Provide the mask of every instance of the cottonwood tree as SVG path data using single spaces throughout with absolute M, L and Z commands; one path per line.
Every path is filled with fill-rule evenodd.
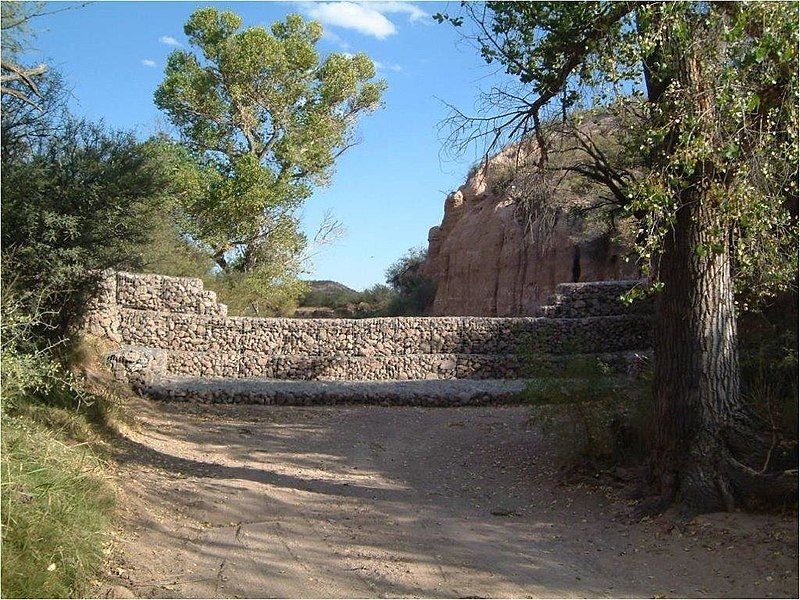
M 787 462 L 740 395 L 736 316 L 737 302 L 753 302 L 797 283 L 798 17 L 796 3 L 641 2 L 537 3 L 492 2 L 485 4 L 463 4 L 459 15 L 436 15 L 458 26 L 468 23 L 485 60 L 498 63 L 520 83 L 519 89 L 493 91 L 503 108 L 461 121 L 459 133 L 473 140 L 476 134 L 497 139 L 536 140 L 541 168 L 547 168 L 548 140 L 541 122 L 548 110 L 602 107 L 629 116 L 619 135 L 642 159 L 635 172 L 585 143 L 588 158 L 581 167 L 586 176 L 606 184 L 615 200 L 639 221 L 638 246 L 643 268 L 659 291 L 655 336 L 654 377 L 655 415 L 652 465 L 659 501 L 650 507 L 659 510 L 673 501 L 698 512 L 754 505 L 759 500 L 797 500 L 796 456 Z
M 360 116 L 379 108 L 385 83 L 375 79 L 375 64 L 364 54 L 349 55 L 334 53 L 321 60 L 315 46 L 322 36 L 322 26 L 294 14 L 266 29 L 262 27 L 243 28 L 240 16 L 206 7 L 193 13 L 184 27 L 191 50 L 175 50 L 169 57 L 163 81 L 155 93 L 155 101 L 179 130 L 185 151 L 176 164 L 176 179 L 182 192 L 185 231 L 205 246 L 222 272 L 273 281 L 299 270 L 298 259 L 308 242 L 299 230 L 296 212 L 314 188 L 329 182 L 337 157 L 355 143 L 354 128 Z M 326 222 L 323 227 L 335 232 L 337 228 Z

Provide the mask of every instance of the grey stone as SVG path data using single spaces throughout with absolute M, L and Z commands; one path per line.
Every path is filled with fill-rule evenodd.
M 229 317 L 212 292 L 204 290 L 201 280 L 126 273 L 105 272 L 98 296 L 89 304 L 85 329 L 120 344 L 120 350 L 109 357 L 117 377 L 135 382 L 152 381 L 165 377 L 240 378 L 252 377 L 287 380 L 360 381 L 455 379 L 493 380 L 525 377 L 526 362 L 520 353 L 532 353 L 547 364 L 558 365 L 576 355 L 599 358 L 621 373 L 641 371 L 643 361 L 631 358 L 632 353 L 646 354 L 651 345 L 651 307 L 647 302 L 628 308 L 618 298 L 640 282 L 596 282 L 559 285 L 552 304 L 543 309 L 547 316 L 510 318 L 457 317 L 400 317 L 364 319 L 294 319 Z

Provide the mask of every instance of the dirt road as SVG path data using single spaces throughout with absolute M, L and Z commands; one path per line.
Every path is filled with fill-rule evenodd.
M 177 597 L 458 597 L 703 596 L 796 597 L 798 589 L 797 520 L 792 516 L 709 515 L 677 528 L 663 522 L 633 522 L 614 487 L 559 485 L 551 444 L 535 431 L 527 408 L 292 407 L 167 405 L 144 403 L 137 408 L 139 425 L 129 435 L 119 462 L 125 528 L 119 535 L 110 595 Z

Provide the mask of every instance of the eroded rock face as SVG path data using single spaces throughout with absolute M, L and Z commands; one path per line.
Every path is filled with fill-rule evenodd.
M 461 316 L 521 316 L 535 314 L 538 307 L 546 303 L 558 283 L 638 278 L 641 272 L 632 260 L 625 261 L 628 253 L 624 243 L 617 242 L 619 231 L 591 231 L 598 225 L 584 218 L 574 218 L 574 208 L 587 205 L 596 190 L 556 189 L 552 209 L 531 219 L 521 210 L 513 189 L 514 181 L 506 175 L 512 162 L 520 160 L 509 148 L 490 160 L 489 165 L 470 175 L 465 184 L 446 198 L 443 222 L 430 230 L 428 253 L 425 271 L 437 284 L 437 292 L 432 311 L 432 315 Z M 504 178 L 506 187 L 497 186 L 496 180 Z M 522 183 L 530 185 L 531 178 Z

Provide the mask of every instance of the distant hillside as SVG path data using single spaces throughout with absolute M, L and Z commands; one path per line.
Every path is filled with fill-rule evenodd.
M 389 315 L 390 305 L 396 294 L 393 290 L 386 286 L 375 286 L 362 292 L 357 291 L 336 281 L 326 280 L 309 280 L 308 284 L 310 289 L 300 300 L 294 316 L 305 318 L 363 318 Z
M 345 306 L 349 303 L 356 301 L 360 293 L 338 282 L 329 280 L 307 280 L 309 286 L 309 290 L 299 301 L 299 307 L 319 307 L 340 308 Z
M 308 280 L 307 283 L 309 284 L 311 293 L 340 294 L 356 294 L 359 293 L 355 290 L 338 282 L 330 280 Z

